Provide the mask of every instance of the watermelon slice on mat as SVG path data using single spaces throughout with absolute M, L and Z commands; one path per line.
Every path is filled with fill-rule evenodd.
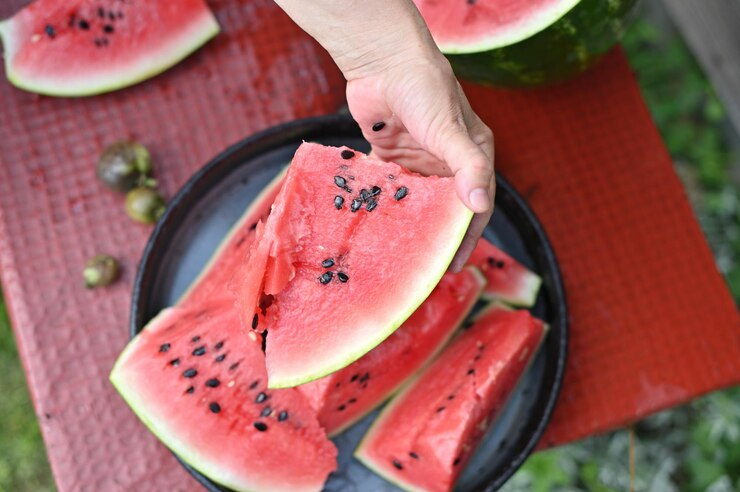
M 476 303 L 485 285 L 485 279 L 476 268 L 468 266 L 457 274 L 447 273 L 431 294 L 406 322 L 380 345 L 352 364 L 328 376 L 298 387 L 317 410 L 319 421 L 330 436 L 337 434 L 351 425 L 378 406 L 403 384 L 406 380 L 436 356 L 460 325 Z
M 526 307 L 532 307 L 536 301 L 542 281 L 540 277 L 529 270 L 510 256 L 482 237 L 471 255 L 468 263 L 477 266 L 486 275 L 487 283 L 483 296 L 490 300 L 499 300 L 512 305 Z
M 512 311 L 495 305 L 479 317 L 473 326 L 456 338 L 434 363 L 392 400 L 373 424 L 354 455 L 367 466 L 388 480 L 407 490 L 449 491 L 491 423 L 495 419 L 539 347 L 546 332 L 546 326 L 526 311 Z
M 243 270 L 234 284 L 245 325 L 260 330 L 266 336 L 266 352 L 269 386 L 273 388 L 294 386 L 314 380 L 347 366 L 379 344 L 401 325 L 428 296 L 444 274 L 468 227 L 472 214 L 457 197 L 452 178 L 425 177 L 412 173 L 393 163 L 382 162 L 346 148 L 336 148 L 304 143 L 297 151 L 266 223 L 257 227 L 257 239 Z
M 315 413 L 303 395 L 296 389 L 268 390 L 261 342 L 255 334 L 244 336 L 232 300 L 218 300 L 193 308 L 170 308 L 163 311 L 126 347 L 113 368 L 110 379 L 133 410 L 154 434 L 175 453 L 196 469 L 216 482 L 236 490 L 320 490 L 328 475 L 336 467 L 336 450 L 318 423 Z
M 135 1 L 105 0 L 37 0 L 10 18 L 0 23 L 0 35 L 3 41 L 6 72 L 8 79 L 17 87 L 33 92 L 57 96 L 82 96 L 112 91 L 140 82 L 169 68 L 194 51 L 219 32 L 219 26 L 204 0 L 157 0 Z

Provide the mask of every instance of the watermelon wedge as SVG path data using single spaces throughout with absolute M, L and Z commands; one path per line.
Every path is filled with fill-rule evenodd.
M 412 173 L 393 163 L 382 162 L 346 148 L 336 148 L 304 143 L 297 151 L 266 223 L 258 226 L 256 239 L 244 268 L 233 283 L 244 324 L 264 333 L 270 388 L 296 386 L 324 376 L 349 365 L 383 341 L 401 325 L 428 296 L 444 274 L 468 227 L 472 214 L 457 197 L 452 178 L 424 177 Z
M 407 490 L 449 491 L 491 423 L 495 419 L 536 352 L 546 333 L 546 325 L 534 318 L 526 311 L 512 311 L 495 304 L 479 317 L 473 326 L 456 338 L 435 362 L 391 401 L 374 423 L 355 452 L 355 456 L 368 467 L 388 480 Z
M 10 18 L 0 23 L 0 35 L 3 39 L 6 74 L 11 83 L 20 88 L 33 92 L 55 96 L 83 96 L 102 93 L 126 87 L 151 77 L 171 67 L 201 46 L 219 32 L 219 26 L 204 0 L 151 0 L 134 2 L 115 0 L 37 0 Z
M 318 423 L 315 413 L 303 395 L 296 389 L 268 391 L 261 342 L 255 334 L 244 336 L 232 300 L 204 302 L 199 308 L 168 308 L 153 319 L 122 353 L 111 372 L 110 380 L 132 409 L 154 434 L 175 453 L 196 469 L 216 482 L 237 491 L 258 490 L 281 491 L 320 490 L 329 473 L 336 468 L 336 450 Z
M 330 436 L 336 435 L 363 417 L 383 402 L 409 378 L 435 357 L 457 329 L 474 306 L 485 285 L 485 279 L 476 268 L 468 266 L 457 274 L 446 274 L 427 299 L 404 324 L 375 349 L 345 368 L 321 379 L 297 387 L 308 399 L 317 412 L 319 421 Z
M 176 304 L 180 307 L 196 307 L 208 299 L 224 297 L 233 301 L 233 295 L 227 288 L 230 280 L 241 264 L 255 239 L 257 223 L 261 220 L 265 220 L 269 214 L 272 205 L 285 177 L 285 169 L 273 178 L 261 193 L 257 196 L 244 213 L 227 234 L 197 278 L 180 298 Z
M 535 304 L 542 282 L 541 278 L 513 258 L 482 237 L 469 258 L 468 263 L 477 266 L 485 275 L 487 282 L 483 295 L 487 300 L 498 300 L 514 306 L 531 307 Z

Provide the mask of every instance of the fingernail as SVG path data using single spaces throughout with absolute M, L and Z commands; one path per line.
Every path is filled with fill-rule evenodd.
M 469 196 L 469 200 L 475 212 L 480 213 L 487 211 L 490 206 L 490 202 L 488 194 L 485 189 L 481 188 L 476 188 L 471 192 Z

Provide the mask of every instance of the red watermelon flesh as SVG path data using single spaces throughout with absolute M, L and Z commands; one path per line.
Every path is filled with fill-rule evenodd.
M 37 0 L 0 25 L 5 53 L 6 74 L 13 84 L 29 91 L 58 96 L 80 96 L 101 93 L 128 86 L 164 71 L 191 53 L 219 32 L 219 26 L 204 0 L 152 0 L 140 1 L 100 0 Z
M 264 490 L 277 491 L 320 490 L 329 473 L 336 468 L 336 450 L 317 421 L 315 412 L 301 393 L 296 389 L 268 390 L 261 343 L 257 335 L 244 336 L 232 300 L 205 302 L 199 307 L 165 309 L 127 346 L 114 366 L 110 379 L 133 410 L 157 437 L 174 452 L 196 469 L 214 481 L 235 490 Z
M 254 200 L 223 240 L 197 278 L 177 302 L 178 307 L 186 307 L 197 306 L 207 300 L 222 297 L 233 301 L 233 295 L 227 287 L 233 275 L 237 271 L 255 239 L 257 223 L 261 220 L 265 220 L 269 214 L 271 207 L 284 179 L 285 170 L 276 176 Z
M 375 349 L 345 368 L 321 379 L 297 387 L 309 400 L 318 413 L 319 421 L 330 436 L 337 434 L 363 417 L 379 405 L 401 386 L 406 380 L 436 356 L 461 324 L 480 296 L 486 280 L 475 267 L 467 267 L 458 274 L 446 274 L 427 299 L 404 324 Z
M 481 238 L 467 263 L 477 266 L 485 275 L 488 283 L 482 296 L 490 300 L 496 299 L 515 306 L 531 307 L 535 304 L 541 284 L 541 278 L 510 256 L 485 239 Z
M 270 388 L 296 386 L 324 376 L 347 366 L 379 344 L 401 325 L 428 296 L 444 274 L 468 227 L 472 214 L 457 197 L 452 178 L 425 177 L 412 173 L 393 163 L 383 162 L 346 148 L 336 148 L 304 143 L 297 151 L 265 226 L 258 226 L 257 239 L 243 270 L 234 284 L 244 323 L 266 333 L 266 356 Z
M 540 345 L 546 332 L 546 326 L 526 311 L 512 311 L 495 306 L 482 315 L 469 330 L 458 336 L 434 363 L 409 385 L 386 407 L 370 429 L 354 455 L 367 466 L 388 480 L 407 490 L 449 491 L 491 423 L 497 416 Z

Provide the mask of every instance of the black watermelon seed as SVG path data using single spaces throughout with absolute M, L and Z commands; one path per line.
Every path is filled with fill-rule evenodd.
M 114 27 L 111 25 L 110 24 L 106 24 L 105 26 L 104 24 L 103 30 L 104 32 L 109 34 L 114 32 Z
M 350 382 L 353 382 L 357 380 L 360 376 L 359 374 L 355 374 L 351 377 Z
M 109 11 L 108 16 L 109 19 L 113 21 L 116 19 L 116 13 L 112 11 Z
M 215 413 L 219 413 L 221 410 L 221 408 L 219 404 L 215 402 L 211 402 L 209 406 L 211 412 Z
M 362 383 L 366 382 L 369 378 L 370 376 L 368 372 L 367 372 L 360 378 L 359 382 Z
M 220 350 L 223 346 L 224 345 L 224 341 L 220 341 L 213 347 L 217 350 Z
M 409 456 L 414 459 L 417 459 L 418 461 L 419 457 L 418 454 L 412 451 L 410 453 L 409 451 Z
M 258 223 L 257 222 L 253 223 L 250 227 L 250 230 L 255 230 L 257 227 Z
M 346 181 L 343 177 L 339 176 L 334 176 L 334 182 L 337 187 L 344 189 L 346 186 Z
M 268 417 L 272 412 L 272 411 L 271 407 L 267 406 L 260 412 L 260 416 L 263 417 Z
M 337 276 L 340 281 L 340 282 L 345 283 L 349 280 L 349 278 L 347 274 L 343 272 L 339 272 L 338 271 Z
M 371 190 L 371 196 L 376 196 L 381 193 L 382 189 L 378 186 L 373 186 Z
M 208 379 L 205 384 L 207 385 L 206 386 L 213 388 L 217 387 L 220 385 L 220 381 L 219 380 L 215 378 Z
M 359 193 L 360 197 L 361 200 L 365 202 L 371 197 L 370 192 L 366 189 L 361 189 Z
M 179 366 L 180 362 L 180 360 L 181 359 L 177 358 L 172 360 L 168 363 L 172 366 L 175 367 Z
M 504 262 L 499 260 L 496 264 L 497 268 L 501 269 L 504 268 L 505 264 Z
M 221 362 L 225 359 L 226 355 L 227 354 L 222 354 L 215 358 L 216 363 L 217 362 Z
M 183 372 L 183 376 L 186 378 L 192 378 L 196 376 L 197 374 L 197 370 L 193 368 L 190 368 Z
M 343 404 L 338 407 L 338 411 L 344 411 L 346 409 L 346 405 Z
M 453 466 L 458 466 L 460 463 L 461 459 L 462 458 L 458 457 L 453 461 Z
M 105 17 L 105 12 L 104 8 L 100 7 L 99 7 L 97 11 L 98 15 L 98 17 L 103 18 Z
M 266 330 L 261 333 L 262 338 L 261 345 L 261 349 L 265 354 L 266 350 L 266 343 L 268 332 L 267 330 Z
M 259 384 L 259 380 L 255 380 L 250 384 L 249 389 L 255 389 Z
M 334 197 L 334 205 L 337 210 L 339 210 L 343 207 L 344 199 L 344 198 L 338 195 Z
M 195 336 L 190 340 L 193 342 L 198 342 L 201 338 L 202 337 L 195 335 L 197 336 Z
M 402 186 L 395 192 L 394 197 L 397 201 L 402 199 L 407 196 L 408 191 L 408 187 Z
M 362 200 L 358 198 L 354 199 L 351 204 L 351 212 L 357 212 L 360 208 L 362 205 Z
M 455 397 L 456 396 L 452 394 L 448 396 L 447 399 L 448 400 L 453 400 Z
M 49 24 L 48 23 L 45 27 L 45 32 L 51 39 L 55 38 L 56 34 L 54 27 Z
M 170 349 L 171 345 L 170 343 L 165 343 L 161 345 L 159 349 L 159 352 L 163 353 L 168 351 Z
M 206 350 L 205 346 L 200 346 L 193 350 L 192 355 L 197 356 L 203 356 L 206 352 Z
M 372 199 L 368 201 L 366 208 L 367 211 L 370 212 L 374 210 L 377 206 L 378 204 L 379 203 L 375 200 Z
M 467 375 L 473 375 L 475 373 L 475 369 L 470 369 L 467 371 Z
M 480 360 L 481 356 L 479 353 L 478 356 L 477 354 L 474 358 L 474 361 L 476 361 Z
M 383 121 L 373 124 L 372 129 L 374 132 L 378 132 L 382 130 L 386 125 L 385 122 L 381 122 Z
M 236 363 L 231 364 L 229 368 L 229 370 L 233 371 L 234 370 L 238 368 L 239 364 L 239 362 L 234 362 Z
M 186 389 L 186 393 L 190 394 L 194 393 L 195 388 L 193 387 L 195 386 L 191 386 Z
M 288 412 L 284 410 L 285 411 L 281 411 L 278 416 L 278 421 L 281 421 L 279 422 L 286 420 L 288 417 Z
M 89 22 L 83 19 L 79 21 L 78 25 L 80 29 L 85 30 L 89 30 L 90 26 Z
M 253 317 L 251 325 L 252 327 L 252 329 L 256 329 L 258 325 L 259 318 L 257 313 L 255 313 Z
M 333 259 L 332 258 L 328 258 L 324 260 L 323 260 L 321 264 L 322 267 L 325 268 L 331 268 L 335 263 Z
M 267 431 L 268 427 L 265 423 L 261 422 L 258 421 L 253 424 L 256 429 L 261 432 Z
M 396 459 L 393 459 L 392 461 L 392 465 L 399 470 L 402 470 L 403 468 L 403 464 L 402 466 L 401 462 Z
M 437 414 L 438 413 L 439 413 L 445 410 L 447 408 L 444 406 L 442 406 L 436 409 Z
M 357 400 L 355 398 L 351 398 L 348 400 L 348 404 L 352 404 L 356 403 Z
M 328 271 L 330 272 L 326 272 L 319 277 L 319 279 L 320 283 L 324 285 L 328 284 L 332 280 L 333 276 L 333 272 Z
M 352 189 L 348 186 L 346 186 L 342 189 L 348 193 L 351 193 L 352 191 Z M 350 178 L 354 179 L 351 177 L 350 177 Z
M 267 394 L 263 392 L 261 392 L 256 396 L 255 401 L 255 403 L 259 404 L 265 402 L 267 399 Z
M 352 151 L 348 150 L 343 150 L 340 155 L 341 155 L 342 158 L 346 160 L 353 158 L 355 155 L 356 154 Z

